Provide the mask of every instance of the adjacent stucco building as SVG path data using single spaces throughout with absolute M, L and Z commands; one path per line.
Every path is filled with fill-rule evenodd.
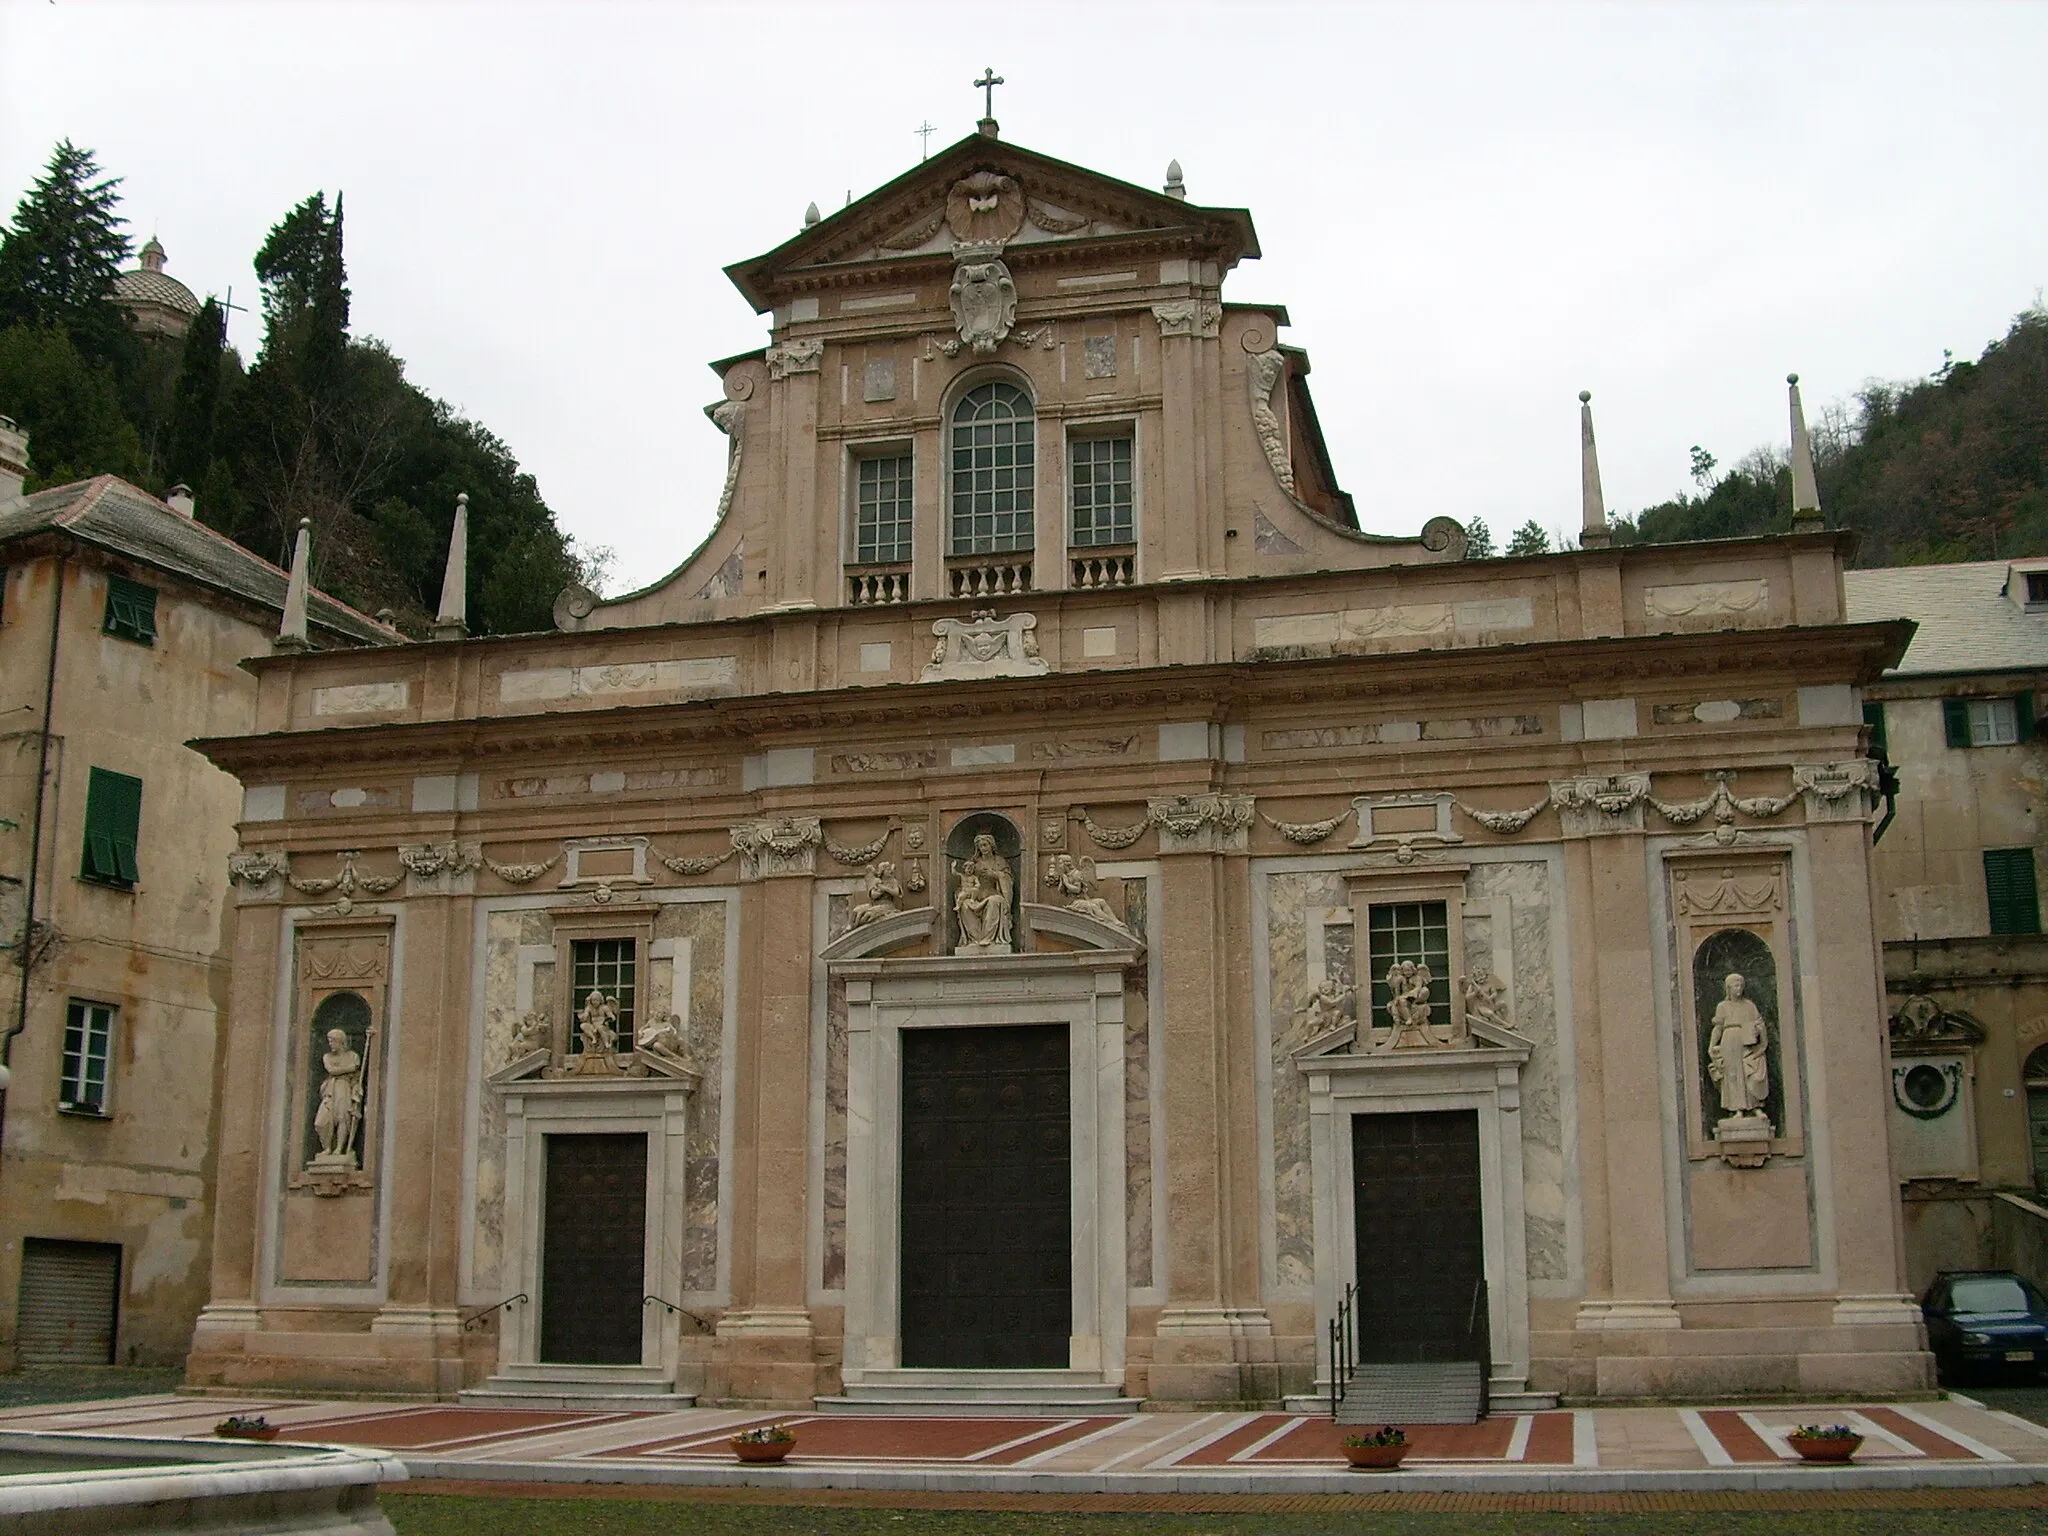
M 224 861 L 233 847 L 241 795 L 232 780 L 183 744 L 189 736 L 251 726 L 257 686 L 239 664 L 270 649 L 287 588 L 285 574 L 193 520 L 189 499 L 174 508 L 111 476 L 18 496 L 26 444 L 0 417 L 0 507 L 0 946 L 0 1034 L 5 1034 L 4 1161 L 0 1161 L 0 1366 L 61 1361 L 178 1364 L 207 1287 L 218 1033 L 228 987 Z M 315 593 L 312 626 L 323 644 L 356 645 L 395 639 L 387 629 Z

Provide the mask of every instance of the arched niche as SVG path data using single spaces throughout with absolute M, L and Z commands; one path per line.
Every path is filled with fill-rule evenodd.
M 1784 1020 L 1780 1004 L 1777 961 L 1767 941 L 1748 929 L 1730 928 L 1713 932 L 1701 941 L 1693 956 L 1693 979 L 1701 1101 L 1698 1107 L 1703 1135 L 1712 1137 L 1719 1122 L 1727 1114 L 1709 1070 L 1714 1016 L 1725 996 L 1726 978 L 1733 974 L 1743 977 L 1743 996 L 1756 1006 L 1764 1021 L 1766 1033 L 1764 1054 L 1767 1070 L 1767 1090 L 1762 1112 L 1781 1134 L 1787 1125 L 1781 1054 Z
M 353 990 L 328 994 L 314 1010 L 309 1028 L 310 1038 L 305 1056 L 308 1079 L 306 1086 L 301 1163 L 310 1163 L 321 1150 L 315 1120 L 327 1074 L 324 1065 L 330 1031 L 338 1030 L 346 1037 L 348 1050 L 356 1054 L 367 1070 L 369 1037 L 374 1015 L 369 1001 Z
M 945 845 L 947 867 L 945 927 L 948 953 L 1012 953 L 1022 948 L 1020 917 L 1023 839 L 1014 822 L 994 811 L 978 811 L 962 818 L 949 832 Z M 1007 912 L 999 926 L 1007 938 L 1003 944 L 980 944 L 968 928 L 975 925 L 982 934 L 993 931 L 1002 880 L 987 873 L 988 851 L 1007 869 Z M 977 887 L 963 898 L 963 887 L 972 879 Z M 992 850 L 984 849 L 983 838 L 993 844 Z

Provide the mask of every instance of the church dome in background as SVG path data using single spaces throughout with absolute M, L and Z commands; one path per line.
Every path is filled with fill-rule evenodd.
M 160 242 L 152 237 L 141 250 L 138 268 L 121 273 L 116 279 L 112 297 L 129 311 L 138 331 L 146 336 L 182 337 L 200 308 L 200 302 L 186 285 L 165 273 L 166 254 Z

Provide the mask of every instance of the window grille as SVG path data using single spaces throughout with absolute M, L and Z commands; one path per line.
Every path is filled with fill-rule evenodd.
M 106 1112 L 108 1067 L 112 1023 L 114 1010 L 106 1005 L 73 999 L 68 1005 L 60 1068 L 59 1110 L 99 1115 Z
M 856 491 L 855 564 L 908 563 L 912 558 L 912 457 L 906 455 L 859 459 Z
M 581 940 L 572 942 L 572 991 L 570 1006 L 569 1050 L 579 1054 L 582 1046 L 576 1018 L 592 990 L 601 991 L 614 1000 L 618 1011 L 616 1023 L 617 1049 L 622 1053 L 633 1048 L 636 989 L 636 942 L 632 938 Z
M 1451 1023 L 1448 927 L 1445 901 L 1374 905 L 1369 908 L 1367 937 L 1371 987 L 1371 1015 L 1374 1026 L 1387 1029 L 1393 1024 L 1387 1010 L 1390 995 L 1386 979 L 1389 966 L 1408 959 L 1425 965 L 1430 972 L 1429 995 L 1432 1023 L 1440 1027 Z
M 93 766 L 89 775 L 81 878 L 125 888 L 134 886 L 139 877 L 137 854 L 142 787 L 141 779 Z
M 103 632 L 147 645 L 153 644 L 157 635 L 156 620 L 157 593 L 155 589 L 117 576 L 109 575 Z
M 1006 383 L 988 383 L 969 392 L 954 409 L 951 437 L 951 553 L 959 556 L 1032 549 L 1035 494 L 1035 423 L 1031 398 L 1024 391 Z
M 1072 439 L 1070 450 L 1071 544 L 1076 547 L 1130 544 L 1133 540 L 1132 438 L 1127 436 Z

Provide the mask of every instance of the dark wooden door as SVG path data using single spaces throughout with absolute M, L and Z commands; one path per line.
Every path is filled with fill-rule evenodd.
M 1352 1124 L 1357 1282 L 1356 1327 L 1360 1360 L 1382 1362 L 1471 1360 L 1482 1358 L 1485 1312 L 1474 1307 L 1484 1267 L 1478 1127 L 1475 1111 L 1353 1115 Z
M 641 1360 L 647 1161 L 646 1134 L 547 1135 L 541 1295 L 541 1357 L 542 1361 L 638 1365 Z
M 1069 1054 L 1066 1025 L 906 1030 L 902 1032 L 901 1363 L 907 1367 L 1005 1369 L 1068 1367 L 1072 1327 Z

